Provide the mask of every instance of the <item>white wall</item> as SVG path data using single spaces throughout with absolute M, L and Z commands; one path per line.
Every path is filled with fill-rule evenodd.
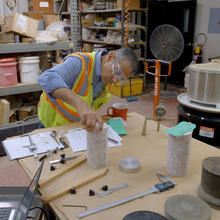
M 16 3 L 16 7 L 12 11 L 8 8 L 6 4 L 6 0 L 0 0 L 0 14 L 4 17 L 17 12 L 22 13 L 28 11 L 28 0 L 17 0 L 15 1 Z M 15 0 L 7 0 L 10 1 L 14 4 L 14 1 Z
M 204 57 L 203 62 L 208 62 L 208 58 L 211 57 L 220 56 L 220 34 L 218 34 L 208 33 L 208 29 L 209 17 L 210 8 L 220 8 L 220 0 L 197 0 L 197 7 L 196 22 L 195 35 L 202 32 L 206 34 L 207 36 L 207 41 L 204 50 Z

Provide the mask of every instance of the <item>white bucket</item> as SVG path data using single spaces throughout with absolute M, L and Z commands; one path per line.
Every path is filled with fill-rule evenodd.
M 21 82 L 24 83 L 36 83 L 38 82 L 38 78 L 40 73 L 39 62 L 39 56 L 34 56 L 30 57 L 20 57 L 19 60 L 19 66 Z

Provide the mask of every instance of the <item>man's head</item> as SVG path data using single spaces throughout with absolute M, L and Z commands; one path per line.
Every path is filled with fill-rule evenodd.
M 126 79 L 127 78 L 137 71 L 138 62 L 137 59 L 138 59 L 137 55 L 132 49 L 128 48 L 121 48 L 121 49 L 109 52 L 107 55 L 103 56 L 102 61 L 102 81 L 105 83 L 114 83 L 124 78 Z

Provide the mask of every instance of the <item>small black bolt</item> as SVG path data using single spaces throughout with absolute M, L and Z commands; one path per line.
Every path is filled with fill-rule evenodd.
M 91 188 L 89 191 L 89 196 L 94 196 L 95 194 L 95 190 L 94 192 Z
M 76 194 L 76 191 L 74 187 L 72 187 L 70 191 L 70 194 Z
M 103 191 L 107 191 L 108 190 L 108 186 L 107 185 L 103 185 L 105 186 L 101 186 L 103 187 L 101 188 Z
M 61 164 L 64 164 L 65 162 L 64 158 L 63 157 L 60 161 Z
M 51 165 L 50 168 L 51 171 L 54 171 L 56 169 L 55 166 Z
M 61 156 L 60 154 L 61 158 L 65 158 L 65 154 L 61 154 Z

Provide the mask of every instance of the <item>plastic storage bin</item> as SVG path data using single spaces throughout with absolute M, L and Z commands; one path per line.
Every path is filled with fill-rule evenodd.
M 0 59 L 0 86 L 4 87 L 8 86 L 15 85 L 18 83 L 17 76 L 17 64 L 15 56 L 14 58 L 4 58 Z
M 115 84 L 112 85 L 110 89 L 110 92 L 114 95 L 121 97 L 126 97 L 131 96 L 138 95 L 142 94 L 143 86 L 143 79 L 139 78 L 133 78 L 129 83 L 125 85 L 121 85 L 121 82 L 120 81 Z M 121 90 L 121 86 L 123 87 L 123 95 L 121 91 Z M 130 84 L 131 82 L 131 86 Z
M 19 62 L 20 78 L 22 83 L 37 83 L 40 71 L 39 66 L 39 57 L 37 56 L 33 56 L 31 57 L 21 57 L 19 58 Z

